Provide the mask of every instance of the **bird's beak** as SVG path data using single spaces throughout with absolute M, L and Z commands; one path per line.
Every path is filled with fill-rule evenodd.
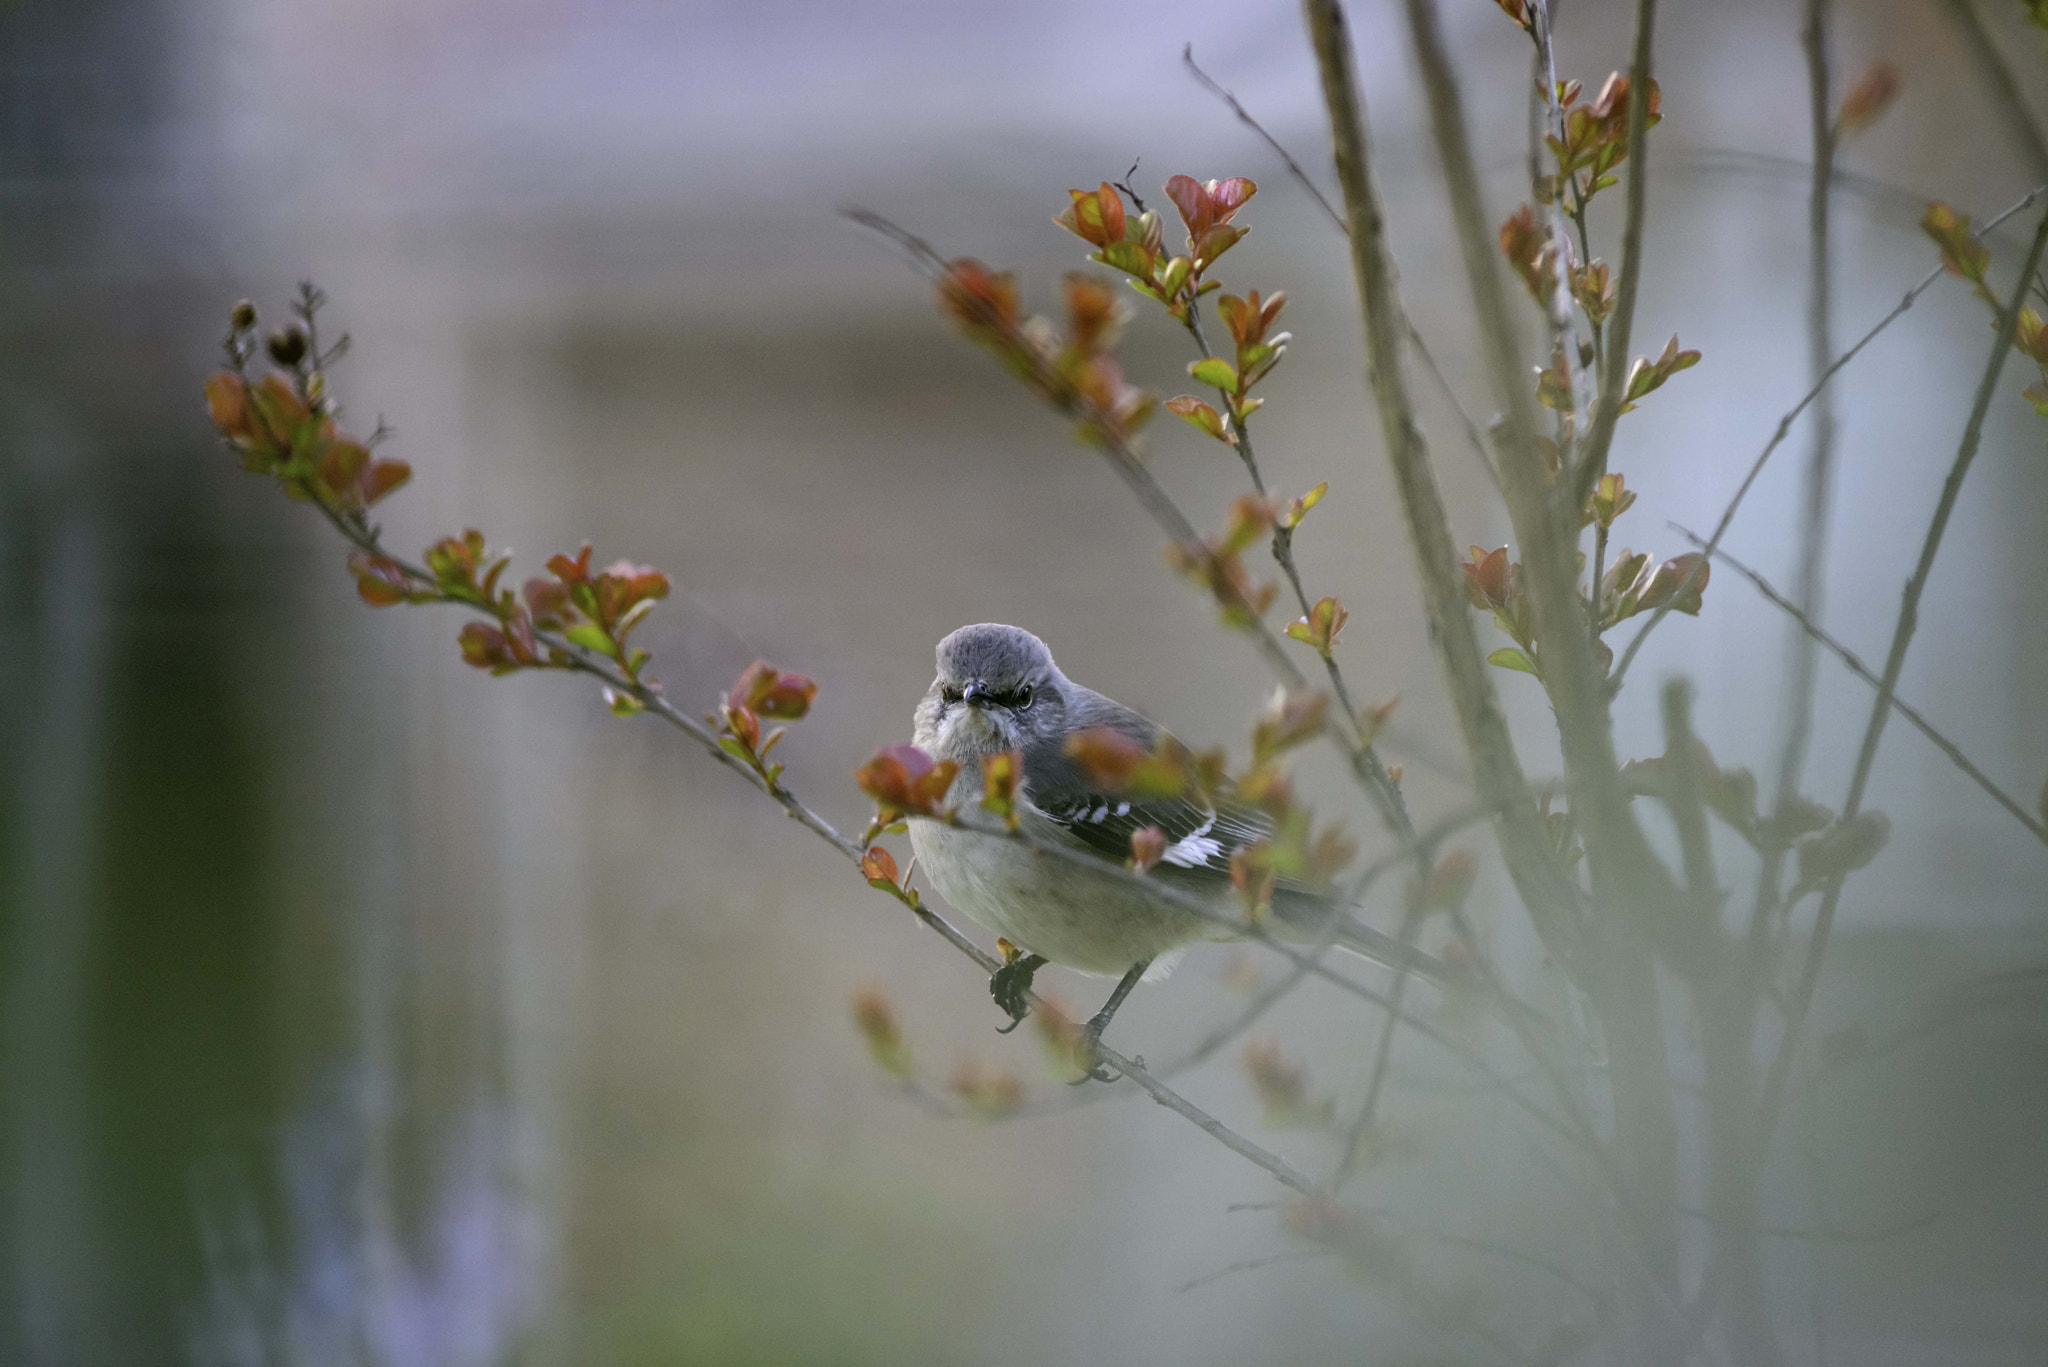
M 962 701 L 972 707 L 985 710 L 992 705 L 991 693 L 982 681 L 974 680 L 968 682 L 962 689 L 961 697 Z

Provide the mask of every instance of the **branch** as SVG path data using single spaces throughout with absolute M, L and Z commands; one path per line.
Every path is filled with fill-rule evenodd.
M 746 777 L 780 804 L 786 813 L 858 866 L 863 851 L 855 841 L 849 840 L 777 782 L 766 780 L 721 748 L 711 730 L 674 707 L 660 692 L 603 664 L 586 651 L 550 633 L 535 630 L 535 640 L 560 652 L 572 670 L 590 675 L 637 699 L 645 708 L 692 739 L 713 758 Z M 1101 1060 L 1136 1084 L 1158 1102 L 1303 1195 L 1314 1195 L 1319 1190 L 1311 1180 L 1278 1157 L 1186 1100 L 1134 1060 L 1098 1043 Z M 437 587 L 437 580 L 424 569 L 387 555 L 374 528 L 315 503 L 345 538 L 365 552 L 393 562 L 409 578 L 424 587 Z M 911 906 L 918 918 L 991 975 L 1002 964 L 944 919 L 921 905 Z M 1024 994 L 1034 1009 L 1048 1009 L 1035 994 Z
M 1201 541 L 1200 534 L 1113 423 L 1098 422 L 1102 438 L 1098 446 L 1111 466 L 1173 543 L 1192 548 Z M 1346 720 L 1332 732 L 1349 753 L 1352 768 L 1399 837 L 1412 836 L 1413 828 L 1404 799 L 1360 729 L 1359 717 L 1335 662 L 1324 658 Z M 936 279 L 949 264 L 930 244 L 878 214 L 854 206 L 842 210 L 844 217 L 883 234 L 903 248 L 920 270 Z M 1250 638 L 1277 678 L 1289 689 L 1307 689 L 1309 681 L 1261 613 L 1247 605 Z M 1291 537 L 1276 527 L 1273 551 L 1307 613 L 1310 607 L 1292 558 Z M 1064 393 L 1055 381 L 1042 387 L 1057 406 L 1079 414 L 1089 408 L 1089 400 L 1077 393 Z M 1256 487 L 1263 493 L 1263 481 L 1250 448 L 1240 435 L 1240 451 Z M 1191 310 L 1189 328 L 1206 355 L 1209 349 Z
M 1620 785 L 1607 705 L 1592 647 L 1591 623 L 1578 598 L 1575 542 L 1554 504 L 1544 459 L 1536 448 L 1532 395 L 1517 347 L 1464 119 L 1461 97 L 1432 0 L 1406 0 L 1406 8 L 1471 289 L 1477 306 L 1490 371 L 1508 412 L 1509 438 L 1500 460 L 1503 490 L 1528 577 L 1536 628 L 1545 652 L 1544 684 L 1555 706 L 1575 812 L 1585 832 L 1588 857 L 1597 885 L 1609 898 L 1636 899 L 1659 912 L 1671 906 L 1675 889 L 1646 841 Z
M 2032 174 L 2048 179 L 2048 139 L 2021 96 L 2015 78 L 1968 0 L 1946 0 L 1945 8 L 1961 32 L 1970 56 L 1989 86 L 1994 102 L 2012 134 L 2023 150 Z
M 2048 844 L 2048 827 L 1996 784 L 1917 709 L 1893 693 L 1891 706 L 1940 750 L 1961 771 L 2026 827 L 2037 838 Z M 1716 549 L 1715 556 L 1748 580 L 1767 601 L 1788 615 L 1807 635 L 1838 658 L 1857 677 L 1874 688 L 1881 686 L 1881 679 L 1854 653 L 1777 591 L 1761 574 L 1726 551 Z M 1695 545 L 1705 547 L 1706 541 L 1678 523 L 1668 523 Z
M 1586 386 L 1586 367 L 1582 362 L 1576 331 L 1571 275 L 1570 224 L 1575 221 L 1579 228 L 1580 254 L 1590 265 L 1591 255 L 1584 204 L 1579 195 L 1577 174 L 1560 177 L 1556 192 L 1549 197 L 1548 208 L 1555 251 L 1552 260 L 1554 284 L 1544 309 L 1550 332 L 1553 364 L 1563 364 L 1570 377 L 1574 414 L 1586 412 L 1593 394 Z M 1545 0 L 1530 0 L 1527 29 L 1535 48 L 1535 63 L 1540 74 L 1544 105 L 1551 116 L 1552 128 L 1560 146 L 1568 141 L 1563 106 L 1558 102 L 1550 6 Z M 1558 425 L 1560 459 L 1569 467 L 1573 418 L 1560 413 Z M 1592 323 L 1593 347 L 1596 357 L 1602 346 L 1601 326 Z M 1565 202 L 1568 190 L 1574 205 L 1568 212 Z
M 1226 103 L 1240 121 L 1250 128 L 1282 161 L 1290 173 L 1312 197 L 1338 231 L 1349 236 L 1347 221 L 1323 194 L 1320 188 L 1279 140 L 1262 125 L 1229 90 L 1221 86 L 1194 61 L 1191 44 L 1184 46 L 1183 61 L 1201 85 Z M 1499 479 L 1482 432 L 1463 405 L 1415 324 L 1403 309 L 1402 322 L 1419 359 L 1455 415 L 1483 471 L 1498 491 Z
M 1834 349 L 1831 325 L 1830 186 L 1836 142 L 1827 53 L 1828 0 L 1808 0 L 1802 40 L 1807 62 L 1814 161 L 1809 198 L 1809 224 L 1811 280 L 1807 324 L 1810 377 L 1817 382 L 1825 373 Z M 1798 588 L 1800 613 L 1808 618 L 1819 615 L 1834 448 L 1835 420 L 1832 395 L 1825 392 L 1816 400 L 1812 438 L 1807 467 Z M 1817 653 L 1811 635 L 1795 632 L 1787 702 L 1788 724 L 1779 766 L 1775 806 L 1780 814 L 1795 799 L 1811 733 Z
M 1371 174 L 1363 113 L 1354 82 L 1348 26 L 1336 0 L 1307 0 L 1306 9 L 1332 126 L 1335 160 L 1347 210 L 1347 227 L 1366 330 L 1368 375 L 1424 591 L 1426 612 L 1481 794 L 1495 811 L 1507 866 L 1545 941 L 1562 962 L 1572 963 L 1578 911 L 1578 891 L 1556 864 L 1479 649 L 1442 500 L 1403 375 L 1401 316 L 1379 193 Z
M 1885 726 L 1890 716 L 1895 689 L 1917 624 L 1919 603 L 1960 490 L 1977 451 L 1985 417 L 2016 334 L 2020 310 L 2048 244 L 2048 215 L 2043 216 L 2010 301 L 2000 316 L 1996 336 L 1961 439 L 1913 573 L 1906 586 L 1893 639 L 1840 819 L 1845 822 L 1858 815 Z M 1796 1051 L 1819 977 L 1832 924 L 1847 874 L 1845 869 L 1831 877 L 1825 889 L 1783 1035 L 1770 1069 L 1759 1108 L 1754 1153 L 1765 1153 L 1775 1127 L 1793 1055 Z
M 1830 381 L 1873 340 L 1914 305 L 1918 298 L 1941 278 L 1945 269 L 1938 264 L 1907 291 L 1898 304 L 1825 370 L 1803 397 L 1781 417 L 1775 431 L 1743 478 L 1708 539 L 1701 567 L 1718 547 L 1741 504 L 1775 450 L 1783 442 L 1796 418 L 1819 397 Z M 1607 683 L 1609 697 L 1618 692 L 1627 672 L 1648 636 L 1671 610 L 1672 603 L 1682 600 L 1694 589 L 1704 570 L 1697 566 L 1673 598 L 1657 608 L 1620 657 Z M 2040 185 L 1977 229 L 1980 238 L 2014 215 L 2030 207 L 2048 191 L 2048 184 Z
M 1332 650 L 1319 651 L 1344 720 L 1329 729 L 1347 753 L 1352 770 L 1392 832 L 1402 840 L 1412 839 L 1415 829 L 1404 797 L 1364 733 L 1362 719 Z M 1294 529 L 1275 521 L 1270 544 L 1271 554 L 1290 585 L 1305 620 L 1313 613 L 1312 601 L 1305 588 L 1292 549 Z M 1235 446 L 1258 496 L 1265 499 L 1267 490 L 1249 435 L 1249 414 L 1238 417 Z M 1200 322 L 1199 299 L 1188 301 L 1186 327 L 1205 359 L 1212 355 Z M 1227 411 L 1231 411 L 1229 393 L 1218 389 Z
M 1631 329 L 1641 273 L 1643 232 L 1647 214 L 1647 116 L 1656 0 L 1638 0 L 1634 51 L 1631 66 L 1628 114 L 1628 144 L 1629 166 L 1616 303 L 1609 319 L 1599 397 L 1571 492 L 1572 500 L 1566 514 L 1574 517 L 1585 504 L 1600 476 L 1606 472 L 1609 450 L 1622 405 L 1622 395 L 1630 359 Z

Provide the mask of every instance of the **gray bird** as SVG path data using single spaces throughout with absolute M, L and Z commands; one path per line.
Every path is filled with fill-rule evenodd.
M 1151 752 L 1164 732 L 1134 710 L 1065 677 L 1042 640 L 1015 626 L 987 623 L 961 627 L 937 644 L 937 675 L 915 712 L 914 742 L 925 753 L 960 766 L 947 803 L 969 811 L 984 793 L 982 762 L 989 755 L 1015 750 L 1024 756 L 1019 808 L 1024 831 L 1042 841 L 1067 845 L 1121 864 L 1130 858 L 1133 833 L 1156 826 L 1169 843 L 1150 877 L 1208 902 L 1222 920 L 1210 920 L 1145 885 L 1038 852 L 1015 840 L 924 817 L 910 819 L 910 844 L 935 888 L 951 904 L 1025 952 L 991 979 L 991 993 L 1014 1024 L 1026 1013 L 1022 997 L 1036 969 L 1049 960 L 1090 974 L 1120 977 L 1112 995 L 1084 1030 L 1084 1056 L 1089 1058 L 1108 1021 L 1139 981 L 1163 979 L 1196 942 L 1241 938 L 1225 922 L 1241 916 L 1229 876 L 1233 852 L 1271 833 L 1272 821 L 1261 809 L 1223 797 L 1210 804 L 1187 798 L 1133 798 L 1100 791 L 1067 753 L 1068 738 L 1091 728 L 1112 728 Z M 1377 962 L 1442 978 L 1441 963 L 1356 921 L 1324 895 L 1283 881 L 1273 898 L 1273 931 L 1297 942 L 1318 938 L 1331 915 L 1344 915 L 1336 943 Z

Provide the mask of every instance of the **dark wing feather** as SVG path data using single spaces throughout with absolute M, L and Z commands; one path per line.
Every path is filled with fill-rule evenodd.
M 1213 807 L 1181 798 L 1135 799 L 1087 791 L 1063 794 L 1054 805 L 1041 807 L 1048 817 L 1090 851 L 1120 863 L 1130 859 L 1132 835 L 1148 827 L 1157 827 L 1167 838 L 1167 850 L 1157 869 L 1162 875 L 1203 882 L 1208 878 L 1227 879 L 1235 851 L 1271 834 L 1271 821 L 1262 811 L 1220 799 Z
M 1026 795 L 1046 816 L 1090 852 L 1122 864 L 1131 857 L 1131 836 L 1148 827 L 1156 827 L 1167 837 L 1167 851 L 1156 872 L 1175 881 L 1206 883 L 1228 879 L 1232 855 L 1241 848 L 1271 834 L 1272 821 L 1262 810 L 1221 796 L 1213 805 L 1178 797 L 1141 798 L 1104 792 L 1080 772 L 1058 740 L 1047 739 L 1025 749 Z M 1097 694 L 1077 688 L 1073 731 L 1088 726 L 1111 726 L 1150 749 L 1161 735 L 1157 727 L 1142 716 Z

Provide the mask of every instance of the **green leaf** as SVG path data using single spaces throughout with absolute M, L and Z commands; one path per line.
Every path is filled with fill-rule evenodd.
M 603 695 L 612 714 L 621 717 L 632 716 L 644 710 L 645 705 L 636 697 L 629 693 L 612 689 L 605 688 Z
M 1215 356 L 1189 364 L 1189 374 L 1197 381 L 1225 391 L 1235 391 L 1238 383 L 1238 372 L 1227 362 Z
M 1152 264 L 1152 255 L 1140 244 L 1122 239 L 1109 244 L 1097 255 L 1097 259 L 1114 269 L 1142 278 L 1150 275 Z
M 1511 647 L 1505 647 L 1492 652 L 1487 658 L 1487 662 L 1501 668 L 1527 673 L 1533 676 L 1537 674 L 1537 670 L 1528 658 L 1521 650 Z
M 568 641 L 589 650 L 616 658 L 619 648 L 610 636 L 598 625 L 586 622 L 570 627 L 564 634 Z

